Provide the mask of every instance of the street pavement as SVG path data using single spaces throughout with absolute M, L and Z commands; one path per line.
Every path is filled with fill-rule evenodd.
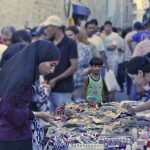
M 119 102 L 123 100 L 128 100 L 128 95 L 127 97 L 126 92 L 121 92 L 123 93 L 119 92 L 116 92 L 116 97 L 115 98 L 117 102 Z
M 127 95 L 126 92 L 126 86 L 124 85 L 125 88 L 123 89 L 125 89 L 124 92 L 116 92 L 115 101 L 120 102 L 123 100 L 129 100 Z

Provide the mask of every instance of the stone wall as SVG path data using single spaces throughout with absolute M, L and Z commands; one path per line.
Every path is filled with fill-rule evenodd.
M 0 11 L 1 9 L 0 18 L 0 28 L 3 28 L 1 27 L 9 25 L 13 25 L 17 28 L 23 28 L 26 24 L 26 26 L 33 27 L 38 25 L 44 21 L 48 16 L 53 15 L 57 15 L 61 17 L 66 24 L 67 22 L 64 11 L 64 0 L 0 0 Z M 106 3 L 108 0 L 73 0 L 73 2 L 79 2 L 79 1 L 83 3 L 88 7 L 90 8 L 91 14 L 89 18 L 97 18 L 99 22 L 100 25 L 102 25 L 107 18 L 108 20 L 107 12 L 108 12 L 107 8 Z M 112 10 L 108 11 L 111 12 L 111 11 Z

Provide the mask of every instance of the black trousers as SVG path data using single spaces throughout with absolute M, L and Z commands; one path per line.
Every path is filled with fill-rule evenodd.
M 32 139 L 30 138 L 31 139 L 16 141 L 0 141 L 0 150 L 32 150 Z
M 119 64 L 118 65 L 117 79 L 118 83 L 122 91 L 124 89 L 123 84 L 125 81 L 125 63 L 124 62 Z

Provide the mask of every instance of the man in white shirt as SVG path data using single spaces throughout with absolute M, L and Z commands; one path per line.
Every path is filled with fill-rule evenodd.
M 136 45 L 136 42 L 132 41 L 132 38 L 140 29 L 141 31 L 142 25 L 140 22 L 136 22 L 134 25 L 134 30 L 128 33 L 125 37 L 125 61 L 129 61 L 131 59 L 133 52 L 134 49 Z
M 104 62 L 105 65 L 108 69 L 107 61 L 105 53 L 105 49 L 102 41 L 100 37 L 95 34 L 97 30 L 97 22 L 96 24 L 95 19 L 90 20 L 92 21 L 86 22 L 85 27 L 87 33 L 88 39 L 88 41 L 96 46 L 99 56 L 101 57 Z
M 101 36 L 104 44 L 104 46 L 106 50 L 106 55 L 109 68 L 114 71 L 115 75 L 117 74 L 118 58 L 118 49 L 117 51 L 118 37 L 119 35 L 116 33 L 112 32 L 112 23 L 110 21 L 106 21 L 104 25 L 104 31 Z
M 112 29 L 112 25 L 111 21 L 106 21 L 104 25 L 104 30 L 102 34 L 101 33 L 102 41 L 103 41 L 106 52 L 106 55 L 109 68 L 114 72 L 115 76 L 117 76 L 118 62 L 118 42 L 119 36 L 118 34 L 113 32 Z M 110 100 L 114 101 L 115 99 L 115 91 L 111 92 L 110 93 Z
M 114 27 L 113 28 L 112 30 L 114 30 L 112 31 L 118 34 L 117 39 L 117 48 L 118 52 L 117 50 L 118 56 L 118 60 L 117 58 L 118 62 L 117 60 L 118 65 L 117 72 L 117 80 L 120 87 L 122 93 L 124 90 L 124 84 L 123 86 L 125 79 L 125 65 L 124 61 L 125 53 L 125 44 L 124 40 L 118 33 L 118 29 Z

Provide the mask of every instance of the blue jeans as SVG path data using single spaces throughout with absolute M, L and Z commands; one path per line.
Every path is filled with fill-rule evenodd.
M 55 112 L 56 108 L 61 105 L 64 104 L 72 103 L 71 102 L 72 93 L 57 93 L 53 92 L 51 93 L 50 94 L 50 104 L 51 102 L 50 107 L 50 112 Z

